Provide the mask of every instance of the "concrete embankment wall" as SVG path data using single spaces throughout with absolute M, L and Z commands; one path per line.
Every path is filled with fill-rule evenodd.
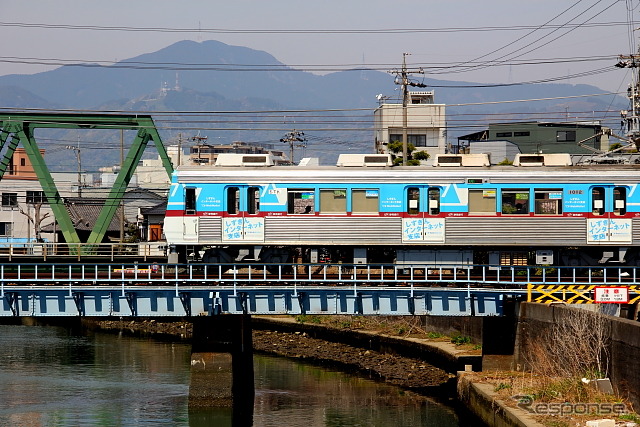
M 473 355 L 454 354 L 443 346 L 439 347 L 437 343 L 427 344 L 423 341 L 380 335 L 370 332 L 332 329 L 319 325 L 276 319 L 254 316 L 252 322 L 253 329 L 276 330 L 286 332 L 305 332 L 311 337 L 381 352 L 413 358 L 418 358 L 450 373 L 454 373 L 465 369 L 465 365 L 471 365 L 474 371 L 481 369 L 482 357 Z M 450 343 L 446 343 L 450 347 Z
M 610 357 L 609 376 L 613 386 L 621 395 L 627 397 L 635 409 L 640 407 L 640 322 L 614 317 L 606 317 L 611 338 L 608 350 Z M 551 331 L 555 324 L 562 322 L 563 318 L 569 318 L 575 311 L 580 309 L 562 305 L 551 305 L 528 303 L 521 303 L 518 321 L 514 357 L 515 367 L 525 367 L 528 361 L 537 356 L 529 353 L 528 343 L 541 339 Z

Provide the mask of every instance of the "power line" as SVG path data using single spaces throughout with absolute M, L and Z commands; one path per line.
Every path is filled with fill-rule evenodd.
M 7 27 L 53 29 L 93 31 L 138 32 L 181 33 L 196 34 L 200 33 L 221 34 L 396 34 L 429 33 L 472 32 L 505 31 L 518 31 L 539 29 L 539 25 L 486 26 L 468 27 L 413 28 L 373 28 L 349 29 L 343 28 L 333 29 L 329 28 L 321 29 L 300 28 L 296 29 L 289 28 L 263 29 L 200 28 L 154 27 L 114 26 L 79 25 L 15 22 L 0 22 L 0 26 Z M 600 27 L 625 26 L 628 22 L 620 21 L 590 23 L 586 26 L 581 24 L 547 25 L 543 28 L 551 30 L 559 28 L 584 27 Z

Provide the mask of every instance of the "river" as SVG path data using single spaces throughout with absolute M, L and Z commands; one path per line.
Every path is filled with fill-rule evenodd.
M 102 333 L 77 335 L 63 328 L 0 325 L 0 426 L 220 426 L 231 425 L 225 411 L 190 411 L 188 405 L 190 370 L 190 345 L 179 342 L 167 342 Z M 463 420 L 450 408 L 422 396 L 371 380 L 282 358 L 254 355 L 255 391 L 253 426 L 301 427 L 414 426 L 449 427 L 475 425 Z

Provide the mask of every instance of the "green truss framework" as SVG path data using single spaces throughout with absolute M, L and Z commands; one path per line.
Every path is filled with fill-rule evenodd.
M 0 180 L 3 178 L 16 148 L 22 143 L 61 231 L 67 243 L 81 243 L 73 223 L 38 147 L 34 135 L 34 130 L 38 128 L 137 130 L 137 134 L 125 158 L 124 162 L 91 233 L 86 243 L 93 244 L 101 243 L 109 225 L 119 206 L 135 170 L 149 141 L 153 141 L 168 175 L 173 174 L 173 167 L 153 121 L 151 115 L 99 114 L 57 114 L 35 113 L 0 113 L 0 153 L 4 152 L 0 161 Z

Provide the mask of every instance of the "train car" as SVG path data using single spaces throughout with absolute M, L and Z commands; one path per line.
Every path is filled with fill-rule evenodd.
M 490 166 L 488 161 L 473 161 L 469 167 L 465 155 L 440 156 L 432 166 L 408 167 L 391 167 L 388 159 L 379 155 L 361 155 L 361 161 L 338 161 L 343 166 L 271 166 L 267 156 L 238 155 L 233 162 L 219 160 L 216 166 L 184 166 L 174 173 L 169 195 L 164 230 L 170 250 L 170 263 L 191 260 L 218 263 L 254 261 L 264 263 L 304 262 L 393 263 L 399 266 L 488 264 L 498 266 L 527 265 L 592 265 L 605 264 L 640 265 L 640 194 L 637 190 L 639 166 L 635 165 L 571 165 L 570 156 L 522 156 L 511 166 Z

